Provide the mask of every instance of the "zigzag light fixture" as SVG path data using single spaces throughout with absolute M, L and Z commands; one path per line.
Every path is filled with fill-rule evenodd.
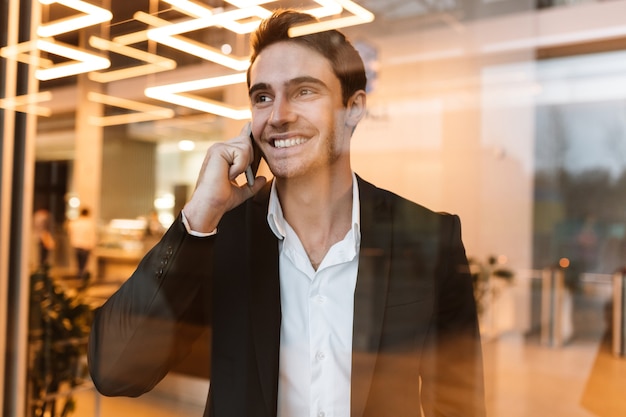
M 236 108 L 217 101 L 207 99 L 197 95 L 185 94 L 191 91 L 196 91 L 243 83 L 246 81 L 246 73 L 238 73 L 234 74 L 160 86 L 146 88 L 145 95 L 152 98 L 191 108 L 232 119 L 239 120 L 249 119 L 251 115 L 249 108 Z
M 96 48 L 113 52 L 146 62 L 145 64 L 103 72 L 89 72 L 88 77 L 94 81 L 104 83 L 151 74 L 176 68 L 176 63 L 174 60 L 167 58 L 112 41 L 109 41 L 92 35 L 89 39 L 89 44 Z
M 292 37 L 301 36 L 309 34 L 334 29 L 342 28 L 371 22 L 375 18 L 374 14 L 350 0 L 332 0 L 335 2 L 342 8 L 353 14 L 352 16 L 340 17 L 334 19 L 326 20 L 316 23 L 308 24 L 294 27 L 289 30 L 289 35 Z
M 130 100 L 94 92 L 89 92 L 87 97 L 91 101 L 114 107 L 116 107 L 134 111 L 134 113 L 106 116 L 91 116 L 88 121 L 97 126 L 108 126 L 148 121 L 171 118 L 175 115 L 172 109 L 140 102 L 134 100 Z
M 42 81 L 74 75 L 86 72 L 104 69 L 110 67 L 110 60 L 74 46 L 57 41 L 52 38 L 54 36 L 111 20 L 113 14 L 109 11 L 80 0 L 38 0 L 42 4 L 49 5 L 55 3 L 74 9 L 83 13 L 71 17 L 60 19 L 40 25 L 37 30 L 37 34 L 40 38 L 14 45 L 10 45 L 0 49 L 0 55 L 4 57 L 11 57 L 21 62 L 39 67 L 35 70 L 35 77 Z M 68 59 L 69 62 L 54 64 L 52 60 L 41 58 L 36 50 L 44 51 Z
M 183 38 L 181 34 L 214 26 L 223 28 L 238 34 L 244 34 L 254 31 L 263 19 L 270 15 L 271 11 L 260 5 L 275 2 L 271 0 L 224 0 L 237 8 L 227 11 L 210 9 L 188 0 L 163 0 L 176 9 L 194 18 L 169 25 L 164 25 L 148 30 L 147 35 L 149 39 L 240 72 L 235 74 L 161 86 L 151 87 L 145 90 L 145 94 L 149 97 L 233 119 L 242 120 L 250 117 L 249 109 L 236 108 L 189 93 L 196 90 L 213 88 L 246 82 L 246 71 L 249 65 L 249 57 L 232 57 L 198 42 Z M 301 26 L 290 31 L 290 36 L 299 36 L 320 31 L 367 23 L 374 20 L 374 14 L 349 0 L 312 0 L 320 6 L 301 10 L 322 19 L 332 17 L 318 23 Z M 340 16 L 344 11 L 351 12 L 351 16 Z
M 106 58 L 90 53 L 78 48 L 50 39 L 46 40 L 42 39 L 37 39 L 35 43 L 38 49 L 50 53 L 70 59 L 71 61 L 54 65 L 48 68 L 35 70 L 35 77 L 40 80 L 44 81 L 107 68 L 110 66 L 110 61 Z
M 42 81 L 69 76 L 91 71 L 101 70 L 110 66 L 110 61 L 106 58 L 91 53 L 67 44 L 49 38 L 47 39 L 38 39 L 21 43 L 17 45 L 8 46 L 0 50 L 0 55 L 4 57 L 14 57 L 22 62 L 38 65 L 38 67 L 35 71 L 35 77 Z M 69 59 L 70 61 L 57 64 L 53 64 L 51 60 L 42 59 L 33 54 L 36 50 L 40 50 Z
M 11 97 L 7 97 L 3 99 L 0 99 L 0 108 L 5 109 L 9 109 L 24 113 L 35 114 L 39 116 L 48 117 L 52 114 L 51 108 L 38 106 L 38 103 L 50 101 L 52 97 L 52 93 L 50 91 L 46 91 Z
M 260 20 L 269 16 L 272 12 L 258 6 L 248 8 L 232 10 L 214 15 L 211 10 L 201 7 L 200 8 L 205 10 L 204 14 L 193 19 L 148 30 L 148 38 L 168 46 L 237 71 L 246 70 L 249 64 L 248 57 L 234 57 L 227 55 L 216 49 L 199 42 L 179 37 L 181 34 L 214 26 L 220 26 L 225 23 L 256 17 Z M 176 4 L 176 8 L 195 13 L 200 13 L 197 7 L 193 9 L 185 9 L 188 2 L 177 0 L 165 0 L 172 4 Z
M 38 36 L 45 37 L 50 37 L 97 24 L 112 20 L 113 16 L 111 12 L 102 8 L 80 0 L 38 0 L 42 4 L 49 5 L 55 3 L 71 8 L 83 13 L 81 14 L 61 19 L 55 21 L 40 25 L 37 30 Z
M 247 57 L 235 58 L 200 43 L 177 36 L 189 32 L 215 26 L 224 28 L 238 34 L 250 33 L 257 28 L 261 20 L 270 16 L 271 11 L 259 5 L 271 2 L 267 0 L 225 0 L 238 8 L 217 13 L 210 9 L 187 0 L 164 0 L 175 8 L 195 18 L 174 24 L 148 30 L 148 38 L 160 43 L 238 71 L 246 70 L 248 65 Z M 309 25 L 302 25 L 300 33 L 296 32 L 291 36 L 297 36 L 307 33 L 338 28 L 370 22 L 374 19 L 374 15 L 370 12 L 349 0 L 314 0 L 320 7 L 301 10 L 321 19 L 327 17 L 340 14 L 344 9 L 354 14 L 353 16 L 336 18 Z
M 37 46 L 34 41 L 26 41 L 28 42 L 23 42 L 16 45 L 12 45 L 6 46 L 0 49 L 0 56 L 9 59 L 15 59 L 16 61 L 24 63 L 28 65 L 33 65 L 42 68 L 51 68 L 55 63 L 49 59 L 40 57 L 39 54 L 32 53 L 37 50 Z

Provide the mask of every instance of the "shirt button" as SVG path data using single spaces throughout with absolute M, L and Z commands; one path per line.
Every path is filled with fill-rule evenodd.
M 317 295 L 315 298 L 316 303 L 319 304 L 324 304 L 326 300 L 326 298 L 325 297 L 321 295 Z
M 323 411 L 319 411 L 317 415 L 317 417 L 325 417 L 325 412 Z
M 318 351 L 316 354 L 316 359 L 319 361 L 321 361 L 325 359 L 325 353 L 322 351 Z

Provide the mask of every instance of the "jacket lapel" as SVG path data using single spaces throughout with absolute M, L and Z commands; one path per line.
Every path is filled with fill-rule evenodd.
M 372 185 L 357 177 L 359 186 L 361 218 L 361 245 L 359 259 L 359 268 L 354 299 L 352 378 L 351 417 L 361 417 L 366 406 L 377 357 L 384 315 L 391 260 L 392 213 L 390 201 Z
M 249 375 L 252 384 L 260 384 L 263 400 L 270 416 L 276 416 L 276 403 L 278 383 L 280 329 L 281 318 L 279 274 L 278 263 L 279 256 L 277 239 L 269 227 L 266 220 L 270 187 L 269 184 L 249 202 L 246 215 L 250 233 L 249 238 L 249 248 L 250 272 L 249 277 L 251 281 L 250 306 L 250 319 L 252 331 L 253 350 L 251 359 L 256 365 L 258 372 L 258 378 L 254 375 Z M 251 388 L 252 393 L 260 388 Z M 255 372 L 253 367 L 250 371 Z
M 391 260 L 392 215 L 390 201 L 372 185 L 358 177 L 361 211 L 361 244 L 357 282 L 354 299 L 351 417 L 361 417 L 365 409 L 376 362 L 382 328 Z M 270 416 L 276 415 L 276 404 L 278 385 L 281 311 L 278 260 L 278 243 L 266 220 L 270 186 L 269 184 L 250 201 L 247 208 L 247 221 L 249 225 L 248 256 L 250 263 L 250 308 L 253 345 L 253 359 L 256 364 L 264 402 Z

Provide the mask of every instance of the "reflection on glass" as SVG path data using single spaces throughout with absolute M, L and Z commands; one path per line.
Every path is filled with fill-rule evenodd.
M 463 240 L 474 285 L 482 343 L 487 416 L 618 416 L 626 413 L 623 388 L 624 358 L 614 355 L 615 323 L 623 315 L 613 285 L 613 274 L 626 265 L 626 56 L 623 51 L 624 24 L 614 17 L 626 15 L 622 1 L 507 1 L 385 2 L 367 0 L 356 2 L 377 14 L 374 23 L 348 30 L 365 54 L 370 80 L 367 113 L 352 137 L 353 164 L 358 175 L 432 209 L 458 213 L 463 221 Z M 29 255 L 34 264 L 48 265 L 52 280 L 67 294 L 78 290 L 66 223 L 90 197 L 84 190 L 101 189 L 95 204 L 100 240 L 86 268 L 94 275 L 83 294 L 94 309 L 123 284 L 148 250 L 154 246 L 192 192 L 206 149 L 238 132 L 241 125 L 194 109 L 145 98 L 144 88 L 230 75 L 208 67 L 197 58 L 144 40 L 131 46 L 178 62 L 178 69 L 127 82 L 104 83 L 99 94 L 119 95 L 149 105 L 166 106 L 175 118 L 99 128 L 103 135 L 102 169 L 91 164 L 102 176 L 87 177 L 76 166 L 90 158 L 84 146 L 85 121 L 76 111 L 75 97 L 84 84 L 73 77 L 41 82 L 40 90 L 52 92 L 51 117 L 39 117 L 36 145 L 35 202 L 45 201 L 52 217 L 52 244 L 45 245 L 34 237 Z M 202 415 L 209 381 L 210 330 L 203 329 L 202 341 L 153 392 L 129 403 L 113 397 L 95 400 L 93 388 L 76 392 L 76 416 L 107 415 L 111 407 L 125 407 L 132 416 L 146 409 L 167 415 Z M 354 335 L 360 348 L 354 356 L 359 372 L 372 365 L 371 346 L 381 342 L 391 353 L 380 357 L 378 375 L 411 374 L 411 332 L 400 324 L 376 340 L 378 332 L 359 318 Z M 112 1 L 113 21 L 99 36 L 122 37 L 151 27 L 133 17 L 135 12 L 150 13 L 161 24 L 184 17 L 183 12 L 163 8 L 139 10 L 132 2 Z M 236 57 L 246 57 L 246 38 L 213 28 L 184 36 Z M 387 315 L 426 308 L 415 294 L 428 291 L 405 282 L 391 290 L 394 307 Z M 197 98 L 246 108 L 246 92 L 223 88 L 193 90 Z M 380 307 L 365 295 L 382 291 L 375 280 L 362 280 L 355 302 L 371 317 Z M 407 252 L 393 268 L 429 268 L 433 259 Z M 363 259 L 374 279 L 387 266 L 376 259 L 382 255 L 371 245 Z M 135 110 L 102 105 L 100 115 L 90 111 L 90 116 L 130 119 Z M 380 378 L 373 381 L 390 395 L 405 395 L 404 390 Z M 112 68 L 123 69 L 138 63 L 110 53 Z M 44 10 L 44 21 L 53 21 L 69 13 L 48 6 Z M 64 34 L 59 41 L 79 45 L 79 31 Z M 42 231 L 42 211 L 33 218 L 33 231 Z M 368 382 L 368 373 L 358 373 L 354 386 Z M 181 139 L 196 146 L 177 149 Z M 159 398 L 165 393 L 178 399 L 164 402 Z M 374 223 L 381 228 L 386 220 L 378 218 Z M 196 332 L 193 322 L 185 331 Z

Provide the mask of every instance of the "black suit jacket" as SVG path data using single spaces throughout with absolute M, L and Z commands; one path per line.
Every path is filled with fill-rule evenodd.
M 203 327 L 209 325 L 212 331 L 210 391 L 205 416 L 276 417 L 281 313 L 278 270 L 278 242 L 266 221 L 270 185 L 254 197 L 225 215 L 219 225 L 217 235 L 209 238 L 197 238 L 187 234 L 181 221 L 176 221 L 163 238 L 144 258 L 131 278 L 96 313 L 89 346 L 90 370 L 96 387 L 105 395 L 136 396 L 151 390 L 188 351 L 192 340 L 200 335 Z M 458 217 L 435 213 L 358 178 L 361 207 L 361 246 L 354 307 L 351 417 L 419 416 L 422 407 L 426 416 L 484 416 L 484 403 L 481 349 L 471 279 L 462 242 Z

